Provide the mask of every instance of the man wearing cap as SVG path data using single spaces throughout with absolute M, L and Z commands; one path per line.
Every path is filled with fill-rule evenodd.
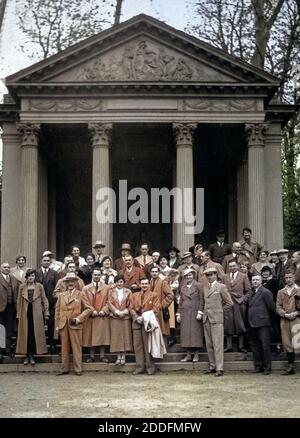
M 222 266 L 226 274 L 229 273 L 229 267 L 228 265 L 229 261 L 234 260 L 236 261 L 238 265 L 239 265 L 244 262 L 249 260 L 249 259 L 245 254 L 240 243 L 241 242 L 233 242 L 231 250 L 231 253 L 225 256 L 222 263 Z
M 195 270 L 198 275 L 199 270 L 199 266 L 197 264 L 193 263 L 193 253 L 189 251 L 186 251 L 182 256 L 182 264 L 178 267 L 179 277 L 179 281 L 182 281 L 183 279 L 183 274 L 187 269 L 191 269 Z
M 179 249 L 173 246 L 169 248 L 168 248 L 166 252 L 168 254 L 169 258 L 168 265 L 170 268 L 177 269 L 180 265 L 181 262 L 180 259 L 179 255 L 180 251 Z
M 51 262 L 49 268 L 59 273 L 60 272 L 62 271 L 63 267 L 63 263 L 59 261 L 55 260 L 55 259 L 52 252 L 47 250 L 43 253 L 42 257 L 47 256 L 49 256 Z
M 231 249 L 230 244 L 226 243 L 225 242 L 225 232 L 221 230 L 216 233 L 216 242 L 209 245 L 208 250 L 211 255 L 211 259 L 212 261 L 217 263 L 222 264 L 223 260 L 225 256 L 231 253 Z
M 58 375 L 69 374 L 70 356 L 70 346 L 72 351 L 75 374 L 80 376 L 82 372 L 82 324 L 92 311 L 92 309 L 85 295 L 75 288 L 76 282 L 76 277 L 75 273 L 68 273 L 64 279 L 66 286 L 66 291 L 59 294 L 55 311 L 55 326 L 60 335 L 61 341 L 61 349 L 62 367 Z
M 224 311 L 227 311 L 234 305 L 225 285 L 218 282 L 217 279 L 217 270 L 214 266 L 206 269 L 203 273 L 206 277 L 207 281 L 203 286 L 204 298 L 204 306 L 200 309 L 203 313 L 203 318 L 205 339 L 209 362 L 208 370 L 204 373 L 209 374 L 214 373 L 218 377 L 223 375 L 224 371 Z
M 103 251 L 106 245 L 105 245 L 103 241 L 99 240 L 97 240 L 94 245 L 93 247 L 95 251 L 95 266 L 97 267 L 101 266 L 103 258 L 105 257 L 105 254 L 103 254 Z
M 276 311 L 281 320 L 280 322 L 282 342 L 284 349 L 287 353 L 288 367 L 283 373 L 283 375 L 288 375 L 295 374 L 294 362 L 295 358 L 295 354 L 300 352 L 299 342 L 296 341 L 296 336 L 299 331 L 296 327 L 300 327 L 300 289 L 296 286 L 294 273 L 290 271 L 286 271 L 285 278 L 286 286 L 278 292 L 276 304 Z
M 150 264 L 153 261 L 151 256 L 149 254 L 149 247 L 147 243 L 143 243 L 140 247 L 140 256 L 136 257 L 135 259 L 138 263 L 140 267 L 140 268 L 144 269 L 146 265 Z
M 48 300 L 49 304 L 49 308 L 48 331 L 48 342 L 50 347 L 50 353 L 55 354 L 56 351 L 54 337 L 54 328 L 55 306 L 56 300 L 54 294 L 54 290 L 58 281 L 58 273 L 54 270 L 50 268 L 51 260 L 50 256 L 47 254 L 42 256 L 41 262 L 41 266 L 36 272 L 36 281 L 42 284 L 44 288 L 46 296 Z
M 284 288 L 285 284 L 285 272 L 288 267 L 289 267 L 288 254 L 289 253 L 288 249 L 279 249 L 277 252 L 279 260 L 277 264 L 275 266 L 275 276 L 277 281 L 277 285 L 278 289 L 280 289 Z
M 242 231 L 242 235 L 243 237 L 240 241 L 241 246 L 243 251 L 248 258 L 251 265 L 258 261 L 258 255 L 261 251 L 263 249 L 263 245 L 259 243 L 252 239 L 252 231 L 249 227 L 244 227 Z

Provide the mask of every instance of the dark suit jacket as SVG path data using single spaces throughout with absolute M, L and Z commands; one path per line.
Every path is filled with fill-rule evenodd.
M 267 289 L 261 286 L 256 293 L 252 291 L 247 298 L 247 319 L 248 323 L 251 328 L 270 327 L 272 324 L 272 318 L 275 312 L 275 305 L 272 293 Z
M 217 263 L 222 264 L 222 262 L 225 256 L 231 253 L 231 245 L 230 245 L 227 243 L 223 243 L 223 247 L 219 246 L 217 242 L 216 242 L 209 245 L 208 250 L 209 251 L 211 256 L 211 260 Z
M 57 272 L 51 269 L 49 269 L 47 274 L 45 277 L 41 268 L 40 268 L 36 270 L 37 274 L 36 281 L 42 284 L 44 288 L 46 295 L 47 298 L 49 302 L 49 305 L 54 305 L 56 300 L 55 299 L 53 293 L 54 290 L 59 278 L 59 276 Z
M 7 305 L 7 297 L 8 295 L 7 290 L 9 286 L 8 284 L 1 273 L 0 274 L 0 312 L 4 311 Z M 16 308 L 17 302 L 18 292 L 19 286 L 21 283 L 12 275 L 10 275 L 11 286 L 12 288 L 13 298 L 15 306 Z

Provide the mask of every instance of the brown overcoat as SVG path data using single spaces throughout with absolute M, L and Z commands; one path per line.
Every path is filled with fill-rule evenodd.
M 172 290 L 168 282 L 159 278 L 155 280 L 154 286 L 151 285 L 152 279 L 150 282 L 150 286 L 153 291 L 157 294 L 160 300 L 160 305 L 161 309 L 158 315 L 158 319 L 163 336 L 169 336 L 170 332 L 169 319 L 163 319 L 163 309 L 167 310 L 170 305 L 174 299 L 174 295 Z
M 203 290 L 199 283 L 193 281 L 190 288 L 184 283 L 180 288 L 180 299 L 178 311 L 180 315 L 180 340 L 182 348 L 199 348 L 203 347 L 203 322 L 196 319 L 197 313 L 199 310 L 203 309 L 204 305 Z
M 83 341 L 82 345 L 85 347 L 106 346 L 110 345 L 110 323 L 109 318 L 108 297 L 108 293 L 111 287 L 101 282 L 98 286 L 97 292 L 94 283 L 85 286 L 82 291 L 86 297 L 92 309 L 90 316 L 84 321 L 83 328 Z M 102 311 L 105 312 L 105 316 L 92 317 L 92 313 L 95 309 L 98 312 Z
M 124 285 L 125 287 L 131 289 L 131 286 L 135 283 L 138 287 L 140 284 L 140 280 L 144 278 L 145 276 L 144 270 L 141 268 L 133 265 L 132 269 L 129 271 L 126 267 L 121 271 L 121 275 L 125 276 L 124 277 L 125 284 Z
M 130 309 L 132 292 L 128 289 L 124 288 L 124 293 L 123 298 L 121 302 L 119 302 L 116 288 L 114 288 L 109 290 L 108 295 L 108 305 L 110 313 L 110 331 L 111 335 L 110 342 L 110 352 L 120 352 L 131 351 L 133 350 L 132 339 L 131 316 L 130 313 Z M 125 316 L 121 318 L 117 315 L 116 310 L 129 312 Z
M 36 349 L 36 354 L 47 354 L 47 349 L 45 331 L 45 317 L 49 317 L 49 305 L 43 286 L 39 283 L 35 283 L 35 287 L 32 304 L 33 312 L 33 319 Z M 17 307 L 18 331 L 16 353 L 19 354 L 27 354 L 28 323 L 27 313 L 28 307 L 28 285 L 26 283 L 20 285 L 19 289 Z

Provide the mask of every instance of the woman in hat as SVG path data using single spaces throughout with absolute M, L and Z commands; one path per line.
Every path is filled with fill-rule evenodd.
M 39 283 L 36 282 L 36 271 L 32 269 L 27 269 L 25 276 L 25 283 L 20 285 L 18 297 L 17 308 L 18 331 L 16 353 L 26 355 L 24 362 L 24 366 L 29 364 L 35 365 L 34 354 L 47 354 L 47 349 L 45 331 L 47 328 L 46 324 L 49 317 L 49 305 L 43 286 Z
M 85 285 L 90 284 L 92 280 L 92 273 L 95 266 L 95 258 L 94 254 L 90 253 L 91 254 L 87 254 L 86 259 L 85 258 L 87 264 L 79 269 L 78 270 L 78 275 L 83 281 Z
M 114 280 L 117 275 L 117 271 L 115 271 L 112 267 L 113 263 L 111 257 L 109 256 L 105 256 L 102 261 L 101 274 L 101 281 L 102 281 L 106 284 L 114 284 Z
M 169 250 L 166 251 L 169 257 L 168 260 L 168 264 L 170 268 L 177 269 L 181 263 L 179 255 L 180 251 L 179 249 L 173 246 L 167 249 Z
M 126 352 L 133 350 L 131 321 L 130 310 L 129 312 L 130 307 L 132 292 L 128 289 L 124 287 L 125 282 L 123 275 L 117 275 L 115 278 L 115 287 L 110 289 L 108 295 L 108 306 L 111 313 L 110 318 L 110 330 L 111 334 L 110 345 L 110 352 L 117 353 L 117 359 L 115 363 L 117 365 L 125 365 L 126 359 Z
M 11 269 L 10 274 L 14 276 L 19 281 L 22 283 L 24 283 L 26 282 L 25 278 L 26 270 L 27 272 L 26 263 L 26 257 L 23 255 L 18 255 L 16 258 L 16 266 Z
M 266 266 L 270 267 L 272 272 L 272 276 L 274 273 L 274 268 L 272 264 L 268 262 L 269 253 L 268 251 L 263 249 L 263 250 L 260 251 L 259 256 L 259 261 L 253 264 L 252 263 L 251 271 L 252 275 L 260 275 L 261 273 L 261 269 Z
M 187 355 L 180 361 L 185 362 L 192 360 L 192 353 L 194 353 L 193 361 L 195 362 L 199 361 L 199 351 L 203 346 L 203 332 L 202 313 L 200 309 L 204 307 L 204 301 L 203 292 L 200 284 L 195 281 L 196 271 L 193 269 L 186 269 L 183 274 L 185 281 L 181 283 L 180 290 L 180 298 L 178 310 L 176 317 L 178 323 L 180 323 L 180 335 L 181 347 L 187 350 Z

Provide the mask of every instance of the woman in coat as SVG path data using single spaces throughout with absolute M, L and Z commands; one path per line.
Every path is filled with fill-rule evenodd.
M 36 282 L 36 270 L 28 269 L 25 275 L 26 282 L 20 285 L 17 306 L 18 331 L 16 353 L 27 355 L 24 361 L 24 365 L 35 364 L 34 355 L 37 354 L 46 354 L 47 352 L 45 329 L 49 316 L 49 306 L 43 286 L 39 283 Z
M 180 287 L 180 298 L 178 312 L 176 315 L 177 322 L 180 323 L 180 333 L 181 347 L 187 350 L 187 355 L 180 361 L 185 362 L 193 360 L 192 359 L 191 353 L 194 352 L 193 362 L 199 362 L 199 349 L 203 347 L 203 332 L 202 313 L 200 309 L 203 308 L 204 302 L 203 292 L 200 284 L 195 281 L 196 271 L 192 269 L 187 269 L 183 274 L 185 280 Z
M 108 295 L 108 306 L 111 313 L 110 318 L 110 331 L 111 335 L 110 346 L 110 352 L 118 352 L 117 359 L 115 363 L 117 365 L 125 365 L 126 359 L 125 353 L 133 350 L 132 337 L 131 318 L 129 309 L 130 307 L 132 292 L 128 289 L 124 287 L 125 282 L 123 275 L 117 275 L 115 278 L 115 283 L 116 287 L 110 289 Z

